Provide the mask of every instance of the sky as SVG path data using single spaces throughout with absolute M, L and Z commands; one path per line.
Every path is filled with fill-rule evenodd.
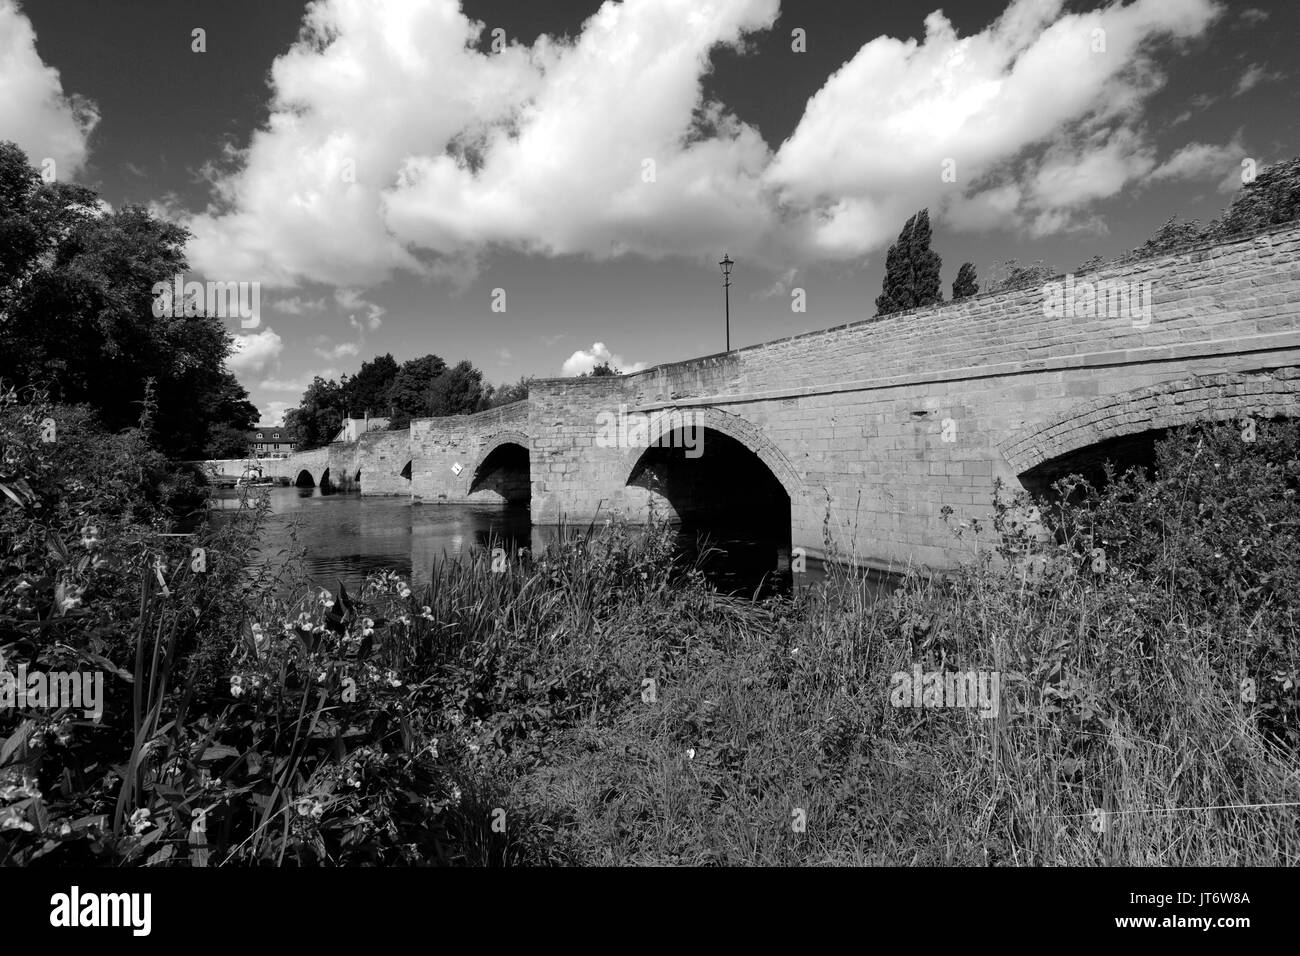
M 837 0 L 639 0 L 547 3 L 493 0 L 0 0 L 0 138 L 18 142 L 35 166 L 49 159 L 59 178 L 94 187 L 113 208 L 138 202 L 190 229 L 188 278 L 259 283 L 261 315 L 256 329 L 227 320 L 237 349 L 228 362 L 269 424 L 277 424 L 315 375 L 352 374 L 372 356 L 469 358 L 492 383 L 579 373 L 606 359 L 625 372 L 724 350 L 723 256 L 736 260 L 729 294 L 732 348 L 871 317 L 888 246 L 911 214 L 929 208 L 946 293 L 962 262 L 973 262 L 981 279 L 1006 259 L 1069 270 L 1093 256 L 1115 257 L 1139 245 L 1171 217 L 1215 219 L 1241 186 L 1243 169 L 1300 156 L 1296 54 L 1300 4 L 1278 0 L 1137 0 L 1103 3 L 1056 0 L 854 3 Z

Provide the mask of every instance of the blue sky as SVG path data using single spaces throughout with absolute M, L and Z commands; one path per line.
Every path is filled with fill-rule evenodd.
M 60 176 L 96 187 L 110 204 L 142 202 L 190 227 L 193 276 L 262 283 L 261 327 L 241 331 L 231 365 L 270 424 L 296 403 L 311 375 L 351 373 L 370 356 L 470 358 L 493 382 L 579 372 L 607 355 L 626 370 L 722 350 L 721 254 L 733 256 L 732 342 L 735 347 L 871 316 L 886 248 L 911 212 L 929 206 L 946 289 L 967 259 L 983 278 L 999 260 L 1046 261 L 1062 270 L 1136 247 L 1172 215 L 1209 220 L 1231 200 L 1245 159 L 1261 165 L 1298 155 L 1295 54 L 1300 15 L 1295 3 L 1146 0 L 1109 4 L 1042 1 L 862 4 L 810 0 L 638 0 L 541 4 L 444 0 L 195 0 L 181 5 L 167 0 L 0 0 L 0 137 L 17 141 L 35 162 L 54 157 Z M 791 310 L 801 288 L 807 311 Z

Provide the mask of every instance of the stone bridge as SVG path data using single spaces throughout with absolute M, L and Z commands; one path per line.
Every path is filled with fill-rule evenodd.
M 958 521 L 989 515 L 994 481 L 1039 490 L 1064 470 L 1093 469 L 1103 457 L 1126 461 L 1149 453 L 1152 439 L 1168 428 L 1200 420 L 1260 419 L 1300 414 L 1300 227 L 1290 226 L 1219 244 L 1195 246 L 1162 257 L 1114 263 L 1051 287 L 997 293 L 810 333 L 622 376 L 537 380 L 526 401 L 474 415 L 415 420 L 408 432 L 371 433 L 354 445 L 315 452 L 287 459 L 285 470 L 317 474 L 324 463 L 336 488 L 358 483 L 363 494 L 409 494 L 414 502 L 527 502 L 536 525 L 615 514 L 642 521 L 652 508 L 688 523 L 760 531 L 821 557 L 828 534 L 842 554 L 866 566 L 951 565 L 967 546 L 955 540 L 939 515 L 948 506 Z

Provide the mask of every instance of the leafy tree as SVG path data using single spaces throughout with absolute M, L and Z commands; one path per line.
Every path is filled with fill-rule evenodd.
M 411 418 L 429 416 L 428 397 L 433 381 L 446 370 L 446 362 L 438 355 L 430 354 L 403 363 L 394 378 L 389 393 L 389 404 L 392 410 L 390 429 L 400 429 L 408 426 Z
M 393 383 L 399 371 L 399 367 L 391 354 L 384 354 L 362 364 L 357 374 L 351 378 L 344 376 L 341 380 L 344 398 L 345 412 L 353 417 L 363 417 L 367 412 L 372 416 L 384 416 L 390 412 L 390 394 Z
M 612 366 L 608 360 L 599 364 L 595 365 L 590 373 L 583 373 L 581 377 L 599 377 L 621 375 L 622 371 Z
M 986 291 L 991 292 L 1000 292 L 1041 286 L 1053 279 L 1060 272 L 1054 266 L 1046 264 L 1041 260 L 1027 266 L 1021 266 L 1015 258 L 1000 264 L 991 271 Z
M 943 299 L 940 283 L 941 257 L 930 248 L 932 233 L 927 209 L 923 209 L 908 220 L 898 238 L 888 251 L 882 292 L 876 301 L 877 315 L 882 316 L 906 310 L 941 303 Z
M 1205 239 L 1214 227 L 1202 228 L 1199 220 L 1181 221 L 1174 215 L 1164 223 L 1156 233 L 1141 246 L 1134 250 L 1135 255 L 1142 257 L 1158 255 L 1179 247 Z
M 300 448 L 306 450 L 328 444 L 341 426 L 344 415 L 345 394 L 339 383 L 316 376 L 305 392 L 298 408 L 290 410 L 285 417 L 285 428 L 300 438 Z
M 210 430 L 207 444 L 204 450 L 203 458 L 209 460 L 243 458 L 249 454 L 250 444 L 248 432 L 223 423 Z
M 504 383 L 493 391 L 489 400 L 488 407 L 497 407 L 513 403 L 527 398 L 533 377 L 521 377 L 516 384 Z
M 462 360 L 436 378 L 430 386 L 428 404 L 431 415 L 436 417 L 472 413 L 485 408 L 485 395 L 482 372 L 476 368 L 467 360 Z
M 1300 217 L 1300 157 L 1291 160 L 1274 164 L 1259 171 L 1254 180 L 1244 186 L 1235 197 L 1222 218 L 1212 229 L 1214 238 L 1227 238 L 1267 227 L 1292 221 Z
M 979 292 L 979 286 L 976 280 L 975 268 L 971 262 L 962 263 L 952 287 L 952 297 L 954 301 L 973 296 Z
M 169 282 L 188 267 L 182 250 L 190 234 L 181 227 L 153 218 L 144 207 L 129 205 L 116 212 L 105 211 L 93 190 L 64 183 L 44 183 L 16 145 L 0 142 L 0 377 L 21 384 L 40 384 L 48 389 L 51 401 L 89 405 L 109 431 L 135 425 L 150 381 L 159 412 L 151 417 L 148 438 L 163 452 L 179 459 L 200 456 L 215 425 L 250 428 L 258 416 L 245 391 L 223 366 L 233 341 L 216 317 L 154 316 L 154 283 Z

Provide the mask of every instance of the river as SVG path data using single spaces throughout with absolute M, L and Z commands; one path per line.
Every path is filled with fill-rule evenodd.
M 332 588 L 339 579 L 355 590 L 370 572 L 392 569 L 417 584 L 428 580 L 435 562 L 443 557 L 455 557 L 493 546 L 543 548 L 557 533 L 553 527 L 532 526 L 527 506 L 456 504 L 413 504 L 405 498 L 365 497 L 355 494 L 323 494 L 316 488 L 270 487 L 252 492 L 268 494 L 272 513 L 262 539 L 262 552 L 257 564 L 270 567 L 301 551 L 308 575 L 314 584 Z M 807 572 L 774 580 L 780 550 L 776 542 L 730 537 L 713 539 L 704 567 L 709 579 L 722 591 L 751 594 L 764 584 L 783 590 L 821 580 L 823 572 L 820 562 L 808 558 Z M 692 559 L 699 551 L 698 535 L 684 531 L 677 534 L 676 546 L 683 555 Z M 214 508 L 221 512 L 239 508 L 239 491 L 215 492 Z

